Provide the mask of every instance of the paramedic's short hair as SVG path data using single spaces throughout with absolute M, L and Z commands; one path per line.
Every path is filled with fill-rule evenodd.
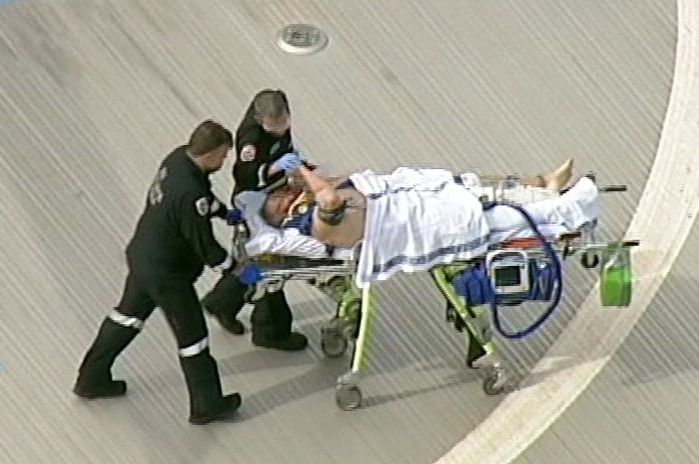
M 264 89 L 256 94 L 253 100 L 254 115 L 258 120 L 267 117 L 273 119 L 277 119 L 290 114 L 290 110 L 288 100 L 285 94 L 282 90 Z
M 224 145 L 233 146 L 233 140 L 232 133 L 221 124 L 209 119 L 202 122 L 192 131 L 188 143 L 188 150 L 193 157 L 198 157 L 210 152 Z

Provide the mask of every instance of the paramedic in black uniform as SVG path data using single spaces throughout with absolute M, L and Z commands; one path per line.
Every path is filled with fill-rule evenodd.
M 212 193 L 209 175 L 221 168 L 232 145 L 232 136 L 229 130 L 208 119 L 198 125 L 191 134 L 188 144 L 177 147 L 162 162 L 147 194 L 145 207 L 126 251 L 128 273 L 120 302 L 102 322 L 96 338 L 84 357 L 73 392 L 80 397 L 91 398 L 120 396 L 126 394 L 126 381 L 112 379 L 111 368 L 116 358 L 134 339 L 156 307 L 161 308 L 172 331 L 178 347 L 179 361 L 187 385 L 190 402 L 190 423 L 203 424 L 231 416 L 239 407 L 242 399 L 238 393 L 223 396 L 217 364 L 209 350 L 208 332 L 202 310 L 194 285 L 206 266 L 250 284 L 261 280 L 259 270 L 253 266 L 236 263 L 214 237 L 211 222 L 212 217 L 226 218 L 229 211 Z
M 242 191 L 251 190 L 270 191 L 287 183 L 287 172 L 295 171 L 299 164 L 299 155 L 294 152 L 291 130 L 289 101 L 282 90 L 265 89 L 257 93 L 247 109 L 243 119 L 236 132 L 235 146 L 237 155 L 233 168 L 234 186 L 233 197 Z M 294 319 L 283 290 L 271 292 L 256 302 L 251 317 L 252 341 L 255 346 L 289 351 L 302 350 L 307 346 L 307 339 L 303 334 L 290 330 Z M 214 315 L 225 329 L 234 334 L 244 334 L 245 328 L 236 317 L 245 303 L 241 283 L 231 276 L 223 276 L 204 298 L 202 304 L 210 314 Z

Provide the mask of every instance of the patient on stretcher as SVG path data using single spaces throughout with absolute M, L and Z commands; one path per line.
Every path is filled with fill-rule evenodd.
M 504 180 L 506 176 L 481 176 L 471 173 L 455 175 L 447 170 L 400 168 L 389 174 L 376 174 L 368 170 L 343 179 L 328 180 L 302 167 L 298 169 L 307 187 L 287 186 L 268 195 L 260 209 L 260 214 L 267 224 L 280 230 L 293 229 L 326 245 L 348 249 L 361 242 L 358 283 L 386 279 L 396 272 L 414 272 L 428 269 L 434 265 L 477 257 L 485 253 L 490 245 L 507 239 L 533 236 L 533 231 L 521 212 L 503 205 L 484 211 L 482 201 L 484 194 L 493 200 L 493 189 L 481 184 Z M 596 219 L 598 210 L 598 191 L 592 179 L 582 177 L 563 193 L 561 191 L 571 180 L 573 163 L 569 160 L 548 174 L 521 179 L 515 187 L 503 190 L 505 200 L 522 205 L 544 235 L 551 237 L 574 230 Z
M 288 185 L 269 194 L 265 200 L 261 213 L 266 223 L 277 228 L 298 228 L 306 234 L 332 246 L 351 247 L 365 238 L 367 200 L 376 195 L 365 196 L 352 182 L 353 176 L 330 180 L 322 178 L 302 167 L 300 171 L 307 183 L 307 189 Z M 456 188 L 448 190 L 462 197 L 479 198 L 494 191 L 493 187 L 481 187 L 481 181 L 505 180 L 506 176 L 480 176 L 470 173 L 454 176 L 450 174 L 447 179 L 442 178 L 446 171 L 430 169 L 420 170 L 400 168 L 394 174 L 400 171 L 418 175 L 417 184 L 409 186 L 418 196 L 404 195 L 401 201 L 415 201 L 425 207 L 430 200 L 436 199 L 436 191 L 430 187 L 430 174 L 436 174 L 441 182 L 453 183 Z M 547 174 L 520 180 L 518 186 L 503 192 L 508 195 L 506 200 L 520 204 L 529 204 L 536 201 L 560 197 L 559 191 L 572 177 L 572 160 L 568 160 L 557 169 Z M 459 201 L 448 200 L 442 203 L 448 209 L 462 206 Z M 500 220 L 500 224 L 491 224 L 494 229 L 502 230 L 505 226 Z M 422 211 L 421 222 L 426 221 L 430 211 Z M 514 213 L 519 222 L 524 221 L 520 214 Z M 457 216 L 460 211 L 455 211 L 449 217 Z M 378 176 L 382 182 L 389 176 Z M 420 181 L 426 182 L 420 187 Z M 401 192 L 392 192 L 399 196 Z

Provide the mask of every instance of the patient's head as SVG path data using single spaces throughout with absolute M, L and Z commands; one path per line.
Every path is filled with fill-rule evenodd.
M 261 211 L 261 215 L 267 224 L 273 227 L 281 227 L 283 221 L 288 217 L 292 204 L 303 191 L 298 186 L 286 185 L 269 193 L 266 198 Z

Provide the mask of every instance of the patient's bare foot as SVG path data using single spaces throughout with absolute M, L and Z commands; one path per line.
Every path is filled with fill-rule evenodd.
M 562 189 L 569 181 L 572 176 L 573 166 L 574 162 L 572 158 L 565 162 L 555 170 L 550 173 L 542 175 L 545 188 L 555 191 Z

